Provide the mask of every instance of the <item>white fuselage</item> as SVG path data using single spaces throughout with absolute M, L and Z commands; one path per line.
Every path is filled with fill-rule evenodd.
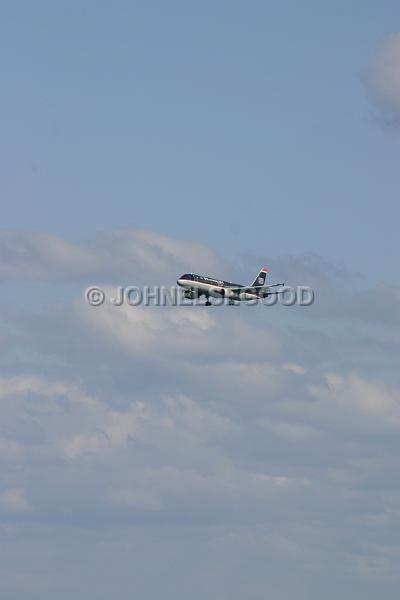
M 225 297 L 232 300 L 252 300 L 258 297 L 255 293 L 247 293 L 238 291 L 239 285 L 230 283 L 220 280 L 210 280 L 209 278 L 198 276 L 192 276 L 197 278 L 195 279 L 189 279 L 181 278 L 177 280 L 178 285 L 189 291 L 193 292 L 195 296 L 205 295 L 207 297 L 213 297 L 218 298 Z M 231 285 L 233 289 L 229 289 Z

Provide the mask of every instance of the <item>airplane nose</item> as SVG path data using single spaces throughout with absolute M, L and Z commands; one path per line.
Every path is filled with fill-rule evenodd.
M 177 284 L 181 286 L 182 284 L 182 279 L 178 279 L 177 282 Z

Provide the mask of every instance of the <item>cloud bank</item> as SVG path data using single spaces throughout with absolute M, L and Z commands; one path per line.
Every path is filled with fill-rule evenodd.
M 378 297 L 369 297 L 356 324 L 353 310 L 345 310 L 335 290 L 339 282 L 352 280 L 353 275 L 333 269 L 318 257 L 275 258 L 273 271 L 285 270 L 288 278 L 301 270 L 317 289 L 317 305 L 304 310 L 278 307 L 176 307 L 88 306 L 74 288 L 58 302 L 48 302 L 46 291 L 50 283 L 97 277 L 112 279 L 114 266 L 120 277 L 167 274 L 174 279 L 191 261 L 209 273 L 231 268 L 208 247 L 131 229 L 100 236 L 87 243 L 68 243 L 52 236 L 9 232 L 3 236 L 2 272 L 4 279 L 42 280 L 43 301 L 12 308 L 3 300 L 3 352 L 0 385 L 0 518 L 2 574 L 0 592 L 46 598 L 80 596 L 82 588 L 101 599 L 128 586 L 144 597 L 178 597 L 265 598 L 310 597 L 310 593 L 332 599 L 351 585 L 355 598 L 375 598 L 379 590 L 389 597 L 400 584 L 397 567 L 400 487 L 396 475 L 399 467 L 400 383 L 398 375 L 399 335 L 379 314 L 383 305 Z M 327 590 L 326 582 L 335 577 L 336 587 Z M 386 303 L 397 301 L 394 293 Z
M 219 271 L 223 263 L 211 249 L 204 245 L 188 241 L 181 241 L 153 232 L 132 227 L 118 231 L 100 233 L 91 240 L 81 243 L 72 243 L 54 235 L 43 233 L 20 232 L 4 230 L 0 231 L 0 279 L 4 281 L 10 280 L 67 281 L 79 281 L 96 278 L 103 280 L 116 280 L 129 277 L 166 279 L 173 275 L 176 280 L 176 272 L 180 273 L 190 264 L 199 271 L 204 270 Z

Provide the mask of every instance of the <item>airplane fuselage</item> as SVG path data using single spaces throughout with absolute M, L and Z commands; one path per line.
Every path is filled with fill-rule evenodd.
M 265 292 L 252 291 L 246 290 L 247 286 L 196 274 L 190 273 L 182 275 L 177 281 L 177 284 L 185 289 L 185 296 L 193 298 L 203 295 L 207 297 L 213 297 L 218 298 L 225 297 L 231 300 L 251 300 L 266 297 Z

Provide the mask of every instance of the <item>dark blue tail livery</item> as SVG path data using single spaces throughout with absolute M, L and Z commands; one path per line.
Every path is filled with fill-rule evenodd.
M 266 275 L 268 271 L 269 270 L 265 267 L 263 267 L 260 271 L 253 283 L 252 282 L 251 287 L 264 286 L 265 282 Z

